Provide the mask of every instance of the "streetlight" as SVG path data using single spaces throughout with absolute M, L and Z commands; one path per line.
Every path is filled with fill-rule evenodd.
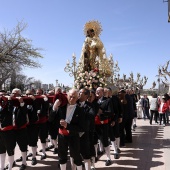
M 58 86 L 58 80 L 56 78 L 56 86 Z
M 64 69 L 65 72 L 70 72 L 69 75 L 70 77 L 74 76 L 74 80 L 75 82 L 77 69 L 76 57 L 74 53 L 73 52 L 72 59 L 72 63 L 70 63 L 69 59 L 66 64 L 66 67 Z
M 115 78 L 117 73 L 121 70 L 120 69 L 118 65 L 118 61 L 115 61 L 114 63 L 113 56 L 114 55 L 110 54 L 109 59 L 108 61 L 111 69 L 111 83 L 114 83 L 114 80 L 117 80 Z

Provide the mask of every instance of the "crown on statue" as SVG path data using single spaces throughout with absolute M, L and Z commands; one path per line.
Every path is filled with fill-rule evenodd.
M 95 33 L 96 36 L 99 36 L 100 35 L 102 31 L 102 27 L 100 22 L 96 20 L 91 20 L 93 21 L 88 21 L 84 26 L 84 34 L 87 35 L 87 32 L 89 29 L 93 29 Z

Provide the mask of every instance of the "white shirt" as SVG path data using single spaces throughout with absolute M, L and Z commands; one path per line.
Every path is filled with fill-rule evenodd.
M 67 123 L 70 123 L 72 119 L 72 117 L 73 115 L 77 104 L 73 105 L 67 105 L 66 115 L 66 119 L 65 119 Z

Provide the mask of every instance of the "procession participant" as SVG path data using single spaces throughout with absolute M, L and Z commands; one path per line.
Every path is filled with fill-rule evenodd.
M 51 115 L 51 111 L 53 107 L 53 103 L 54 93 L 55 95 L 54 90 L 50 90 L 47 95 L 48 99 L 52 97 L 52 100 L 49 100 L 49 104 L 48 117 L 47 125 L 48 129 L 49 139 L 45 140 L 48 141 L 50 140 L 50 144 L 51 143 L 48 147 L 48 142 L 46 142 L 46 150 L 52 149 L 54 148 L 53 154 L 57 154 L 57 145 L 56 143 L 58 142 L 54 142 L 56 141 L 58 131 L 57 133 L 57 129 L 56 131 L 55 126 L 56 128 L 55 124 L 56 120 L 55 119 L 56 116 Z M 54 141 L 52 140 L 56 140 Z
M 28 143 L 31 148 L 32 152 L 33 153 L 28 154 L 27 157 L 31 157 L 32 155 L 32 160 L 31 164 L 34 165 L 38 164 L 37 163 L 36 155 L 37 151 L 38 134 L 38 127 L 37 122 L 38 118 L 37 111 L 36 107 L 37 101 L 34 95 L 33 94 L 32 90 L 28 89 L 26 92 L 27 97 L 29 97 L 33 100 L 32 105 L 27 105 L 27 109 L 28 113 L 29 123 L 27 127 L 28 133 Z
M 6 150 L 8 155 L 8 160 L 9 164 L 8 165 L 8 169 L 11 170 L 13 166 L 14 160 L 14 150 L 16 145 L 15 134 L 14 130 L 12 129 L 14 128 L 12 123 L 13 121 L 13 104 L 10 96 L 8 97 L 3 96 L 7 93 L 3 90 L 0 90 L 0 169 L 3 170 L 5 169 L 5 166 Z
M 120 126 L 121 136 L 120 140 L 121 146 L 124 146 L 126 141 L 127 144 L 128 143 L 132 143 L 132 134 L 131 129 L 132 121 L 134 114 L 133 103 L 132 99 L 129 94 L 128 95 L 124 89 L 121 89 L 119 92 L 119 98 L 120 98 L 123 111 L 123 113 L 122 122 Z M 125 131 L 126 133 L 126 138 L 125 135 Z
M 49 114 L 49 133 L 51 137 L 53 145 L 54 145 L 54 153 L 55 155 L 58 151 L 57 146 L 57 140 L 59 125 L 58 127 L 59 123 L 57 123 L 58 119 L 58 114 L 57 116 L 56 112 L 52 112 L 50 109 Z M 62 93 L 62 89 L 59 87 L 55 87 L 53 102 L 54 104 L 52 106 L 53 110 L 57 111 L 59 106 L 60 107 L 66 105 L 67 105 L 68 101 L 66 95 Z
M 79 92 L 79 98 L 78 103 L 83 110 L 84 110 L 85 116 L 85 124 L 86 128 L 84 133 L 80 137 L 80 151 L 82 156 L 84 160 L 85 168 L 86 170 L 90 170 L 91 166 L 90 159 L 91 158 L 90 151 L 91 142 L 90 137 L 90 131 L 93 131 L 94 127 L 94 119 L 95 113 L 92 107 L 92 106 L 87 100 L 90 94 L 90 91 L 88 89 L 84 88 L 82 88 Z M 93 148 L 94 148 L 93 142 L 92 144 Z M 91 137 L 93 137 L 92 135 Z M 94 168 L 93 166 L 92 168 Z
M 134 115 L 132 122 L 132 128 L 134 132 L 136 127 L 137 127 L 136 123 L 137 117 L 137 105 L 136 107 L 137 99 L 137 95 L 135 94 L 133 89 L 131 89 L 130 91 L 129 89 L 129 94 L 132 98 L 133 103 Z
M 111 116 L 109 122 L 109 135 L 111 142 L 113 150 L 115 160 L 116 159 L 120 158 L 119 157 L 119 149 L 118 151 L 120 139 L 119 136 L 120 138 L 119 130 L 119 126 L 120 110 L 120 105 L 118 97 L 116 95 L 116 89 L 113 94 L 111 88 L 108 88 L 108 97 L 111 99 L 113 106 L 114 113 Z
M 123 111 L 122 109 L 121 102 L 118 96 L 118 89 L 114 89 L 116 90 L 113 90 L 112 96 L 112 100 L 116 99 L 115 100 L 115 105 L 117 105 L 118 109 L 118 119 L 115 123 L 115 125 L 113 129 L 114 130 L 115 138 L 116 145 L 117 149 L 117 153 L 118 153 L 122 152 L 120 150 L 120 125 L 122 122 Z
M 112 112 L 113 114 L 113 107 L 111 102 L 105 97 L 104 96 L 104 89 L 102 87 L 98 87 L 96 90 L 96 96 L 98 99 L 99 106 L 100 110 L 99 110 L 98 114 L 95 119 L 96 125 L 96 131 L 104 147 L 106 153 L 107 159 L 105 165 L 107 166 L 111 165 L 110 148 L 108 140 L 108 117 Z
M 64 106 L 58 108 L 57 114 L 58 114 L 60 124 L 59 128 L 58 141 L 58 153 L 60 166 L 61 170 L 66 170 L 67 156 L 68 148 L 69 146 L 70 153 L 70 157 L 72 157 L 74 161 L 74 165 L 75 163 L 77 167 L 77 170 L 82 170 L 82 159 L 80 155 L 80 141 L 79 132 L 83 132 L 85 131 L 85 127 L 84 122 L 85 116 L 83 110 L 77 104 L 78 97 L 78 93 L 76 89 L 71 89 L 68 93 L 67 100 L 68 98 L 68 104 Z
M 94 120 L 91 121 L 91 125 L 89 134 L 90 138 L 90 148 L 91 164 L 91 169 L 95 169 L 95 162 L 97 162 L 98 158 L 97 156 L 98 146 L 95 142 L 95 137 L 97 142 L 98 139 L 97 136 L 95 129 L 95 116 L 96 116 L 98 112 L 99 106 L 96 99 L 95 91 L 91 90 L 90 93 L 89 97 L 88 97 L 87 101 L 90 102 L 94 111 Z
M 47 116 L 48 114 L 49 104 L 47 96 L 46 97 L 43 93 L 43 90 L 41 89 L 37 89 L 36 92 L 36 97 L 37 99 L 35 100 L 38 100 L 38 96 L 39 97 L 44 99 L 40 101 L 40 98 L 38 103 L 37 101 L 36 108 L 38 117 L 38 121 L 36 122 L 38 126 L 39 133 L 39 137 L 41 142 L 42 150 L 41 160 L 46 159 L 46 139 L 48 138 L 47 123 L 48 118 Z
M 28 140 L 27 132 L 28 117 L 27 113 L 27 109 L 22 97 L 21 96 L 21 90 L 17 88 L 14 88 L 12 91 L 12 97 L 14 97 L 18 99 L 19 101 L 19 105 L 15 106 L 13 110 L 13 123 L 15 131 L 15 135 L 16 141 L 19 146 L 21 152 L 22 158 L 22 165 L 20 166 L 20 170 L 22 170 L 26 169 L 26 165 L 27 165 L 26 161 Z
M 57 121 L 58 120 L 56 112 L 53 112 L 53 110 L 57 111 L 59 106 L 62 106 L 67 104 L 68 103 L 67 100 L 66 96 L 61 92 L 61 88 L 59 87 L 55 87 L 54 92 L 53 102 L 51 104 L 50 102 L 49 112 L 48 127 L 51 143 L 52 145 L 47 148 L 52 149 L 54 146 L 54 150 L 53 153 L 56 154 L 57 154 L 58 150 L 57 145 L 58 127 L 59 128 Z

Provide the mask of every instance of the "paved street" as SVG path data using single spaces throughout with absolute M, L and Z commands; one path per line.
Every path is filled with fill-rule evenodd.
M 96 164 L 96 169 L 99 170 L 112 170 L 113 168 L 117 170 L 131 170 L 135 169 L 142 170 L 170 170 L 170 158 L 169 160 L 170 152 L 170 126 L 162 127 L 164 126 L 156 125 L 157 124 L 150 125 L 148 120 L 145 121 L 141 119 L 137 119 L 137 127 L 135 131 L 134 133 L 133 131 L 133 143 L 131 144 L 126 144 L 126 147 L 122 148 L 121 147 L 121 151 L 120 158 L 116 160 L 114 158 L 113 153 L 111 150 L 112 158 L 112 165 L 108 167 L 105 167 L 105 156 L 100 157 L 99 161 Z M 40 155 L 37 156 L 38 164 L 33 168 L 31 165 L 31 160 L 27 161 L 28 166 L 26 170 L 33 170 L 31 169 L 40 170 L 53 170 L 58 169 L 57 162 L 57 155 L 53 155 L 52 151 L 48 151 L 47 154 L 47 159 L 42 161 L 40 159 Z M 21 155 L 17 147 L 16 149 L 16 155 L 15 157 L 17 158 Z M 12 169 L 16 170 L 20 168 L 19 167 L 20 163 L 17 163 L 17 166 Z M 70 170 L 69 161 L 68 164 L 68 168 L 66 169 Z

